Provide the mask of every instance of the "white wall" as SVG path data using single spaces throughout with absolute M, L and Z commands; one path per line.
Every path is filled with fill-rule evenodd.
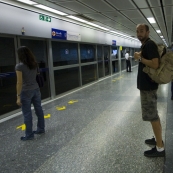
M 60 19 L 53 17 L 51 18 L 52 22 L 47 22 L 39 20 L 39 14 L 43 14 L 41 13 L 33 12 L 28 10 L 9 5 L 4 3 L 0 2 L 0 14 L 1 18 L 0 29 L 0 33 L 7 34 L 17 35 L 21 35 L 21 31 L 22 27 L 24 27 L 26 36 L 40 37 L 43 38 L 51 38 L 51 28 L 54 28 L 62 30 L 66 30 L 67 32 L 71 32 L 81 34 L 81 42 L 95 43 L 102 44 L 112 45 L 112 40 L 116 40 L 117 41 L 117 45 L 121 46 L 132 47 L 140 47 L 140 42 L 134 40 L 126 39 L 107 33 L 96 28 L 88 27 L 77 24 L 70 22 Z

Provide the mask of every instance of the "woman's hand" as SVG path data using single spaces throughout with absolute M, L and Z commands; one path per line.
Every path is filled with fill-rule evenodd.
M 17 97 L 17 101 L 16 102 L 18 106 L 19 106 L 23 105 L 21 103 L 20 97 Z

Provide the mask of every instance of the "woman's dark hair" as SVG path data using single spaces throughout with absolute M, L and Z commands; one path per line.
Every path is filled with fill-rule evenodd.
M 28 66 L 29 69 L 36 69 L 37 65 L 37 63 L 35 57 L 29 48 L 25 46 L 21 46 L 23 47 L 18 48 L 17 52 L 18 54 L 19 61 Z

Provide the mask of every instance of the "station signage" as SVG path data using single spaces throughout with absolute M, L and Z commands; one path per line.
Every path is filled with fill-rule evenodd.
M 51 17 L 43 15 L 39 15 L 39 19 L 43 21 L 50 22 L 51 22 Z
M 67 40 L 67 31 L 56 29 L 52 28 L 51 35 L 52 33 L 52 38 L 55 39 Z
M 81 35 L 79 33 L 67 32 L 67 40 L 77 41 L 81 41 Z
M 116 40 L 112 40 L 112 45 L 115 46 L 116 46 Z

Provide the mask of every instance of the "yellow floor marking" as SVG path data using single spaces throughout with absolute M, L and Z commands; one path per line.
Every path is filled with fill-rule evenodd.
M 24 124 L 23 124 L 19 126 L 18 125 L 16 129 L 20 129 L 20 127 L 23 132 L 26 128 L 26 125 Z M 51 114 L 46 114 L 48 115 L 44 115 L 44 118 L 50 118 Z
M 72 104 L 76 102 L 78 102 L 78 100 L 71 100 L 67 103 L 70 104 Z
M 121 76 L 120 76 L 116 78 L 115 78 L 111 81 L 115 82 L 117 80 L 121 80 L 119 79 L 123 78 L 124 75 L 123 75 Z
M 51 114 L 46 114 L 48 115 L 44 115 L 45 120 L 46 118 L 50 118 L 51 116 Z
M 25 124 L 23 124 L 19 126 L 15 129 L 20 129 L 20 127 L 22 131 L 23 129 L 23 132 L 26 128 Z
M 65 110 L 67 108 L 64 106 L 60 107 L 56 107 L 57 110 Z

